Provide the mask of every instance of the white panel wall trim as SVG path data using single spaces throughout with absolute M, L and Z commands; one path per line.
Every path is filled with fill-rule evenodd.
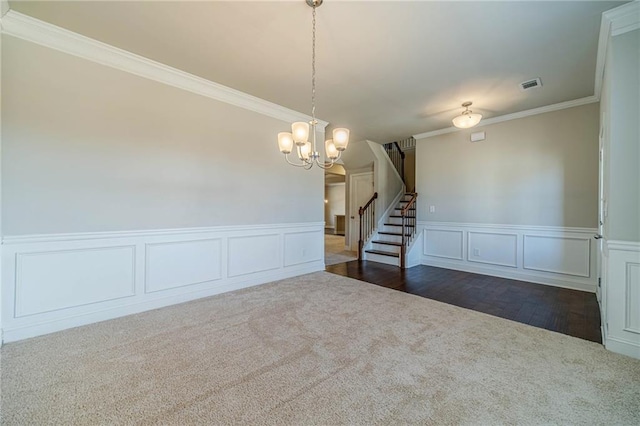
M 640 263 L 634 262 L 626 262 L 625 287 L 625 299 L 626 303 L 625 310 L 625 318 L 624 331 L 640 334 Z
M 586 236 L 581 238 L 561 236 L 539 235 L 524 235 L 524 261 L 523 268 L 547 272 L 586 277 L 590 276 L 591 267 L 590 246 L 592 236 Z
M 467 239 L 468 243 L 467 256 L 468 261 L 495 265 L 516 268 L 518 267 L 517 261 L 518 249 L 518 235 L 514 233 L 486 232 L 487 231 L 467 231 Z
M 614 241 L 607 241 L 608 252 L 605 285 L 606 301 L 605 333 L 604 345 L 607 349 L 640 359 L 640 242 Z
M 16 318 L 60 310 L 132 296 L 135 294 L 135 246 L 96 248 L 16 253 L 15 296 L 14 312 Z
M 284 234 L 284 267 L 320 261 L 324 258 L 324 237 L 322 233 L 317 231 L 306 231 L 304 232 L 293 232 Z
M 424 232 L 424 248 L 423 253 L 425 256 L 446 258 L 450 259 L 463 260 L 463 248 L 464 232 L 460 230 L 440 229 L 431 229 L 427 228 Z
M 420 262 L 422 264 L 538 283 L 586 291 L 595 292 L 597 280 L 596 273 L 596 245 L 590 242 L 597 230 L 590 228 L 581 228 L 464 223 L 419 221 L 418 231 L 423 239 L 423 251 Z
M 232 277 L 244 275 L 271 270 L 279 268 L 282 262 L 282 254 L 281 243 L 279 234 L 260 235 L 232 237 L 228 239 L 228 276 Z
M 1 19 L 2 33 L 25 40 L 94 62 L 194 93 L 229 104 L 288 122 L 297 121 L 310 121 L 309 116 L 273 103 L 188 73 L 62 28 L 11 10 Z M 328 123 L 324 121 L 318 120 L 320 128 L 324 129 Z
M 218 280 L 222 278 L 222 258 L 221 239 L 214 239 L 145 244 L 145 292 L 147 293 Z
M 103 233 L 8 237 L 4 239 L 2 255 L 2 321 L 4 341 L 13 341 L 157 308 L 324 269 L 323 222 L 308 223 L 222 227 Z

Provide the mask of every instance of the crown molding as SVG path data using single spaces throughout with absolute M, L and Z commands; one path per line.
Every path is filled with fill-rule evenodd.
M 611 35 L 616 36 L 633 30 L 640 29 L 640 1 L 636 0 L 605 12 L 602 15 L 611 23 Z
M 599 100 L 600 98 L 604 75 L 606 58 L 609 42 L 612 36 L 616 36 L 633 30 L 640 29 L 640 2 L 637 0 L 610 10 L 603 12 L 602 17 L 599 37 L 596 68 L 594 88 L 594 94 Z
M 523 118 L 531 116 L 575 107 L 597 102 L 600 100 L 594 96 L 590 96 L 582 98 L 532 109 L 487 119 L 481 121 L 480 124 L 472 128 L 473 129 L 481 128 L 487 125 Z M 456 132 L 470 129 L 461 129 L 454 127 L 450 127 L 429 132 L 413 135 L 414 139 L 423 139 L 439 135 Z
M 15 11 L 10 9 L 2 18 L 0 22 L 2 34 L 9 35 L 103 65 L 216 100 L 274 118 L 289 122 L 311 120 L 310 116 L 228 87 L 129 52 Z M 324 129 L 329 123 L 325 121 L 318 120 L 318 127 Z

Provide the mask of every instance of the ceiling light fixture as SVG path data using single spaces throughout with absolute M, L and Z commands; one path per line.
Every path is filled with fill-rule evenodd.
M 461 105 L 466 108 L 461 115 L 455 117 L 452 121 L 455 127 L 464 129 L 473 127 L 479 123 L 482 118 L 482 114 L 474 113 L 468 107 L 472 105 L 472 102 L 466 102 Z
M 316 131 L 317 121 L 315 115 L 315 78 L 316 70 L 315 66 L 316 18 L 316 8 L 322 4 L 323 0 L 306 0 L 307 5 L 313 8 L 312 21 L 312 51 L 311 118 L 310 122 L 296 122 L 291 125 L 292 133 L 284 132 L 278 133 L 278 144 L 280 152 L 284 154 L 287 162 L 293 166 L 302 167 L 308 170 L 315 164 L 324 169 L 330 168 L 340 158 L 342 153 L 347 147 L 349 140 L 349 130 L 345 128 L 337 128 L 333 130 L 333 139 L 329 139 L 325 141 L 325 154 L 329 161 L 321 160 L 316 145 Z M 295 149 L 299 162 L 295 163 L 289 160 L 288 155 Z M 311 142 L 309 142 L 309 136 L 311 133 Z

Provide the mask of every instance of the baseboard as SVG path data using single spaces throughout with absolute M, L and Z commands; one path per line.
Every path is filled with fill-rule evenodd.
M 7 238 L 4 242 L 2 257 L 2 329 L 4 341 L 9 342 L 154 309 L 298 275 L 324 270 L 323 223 L 306 223 L 192 229 L 102 233 L 98 235 L 73 234 L 50 236 L 31 236 Z
M 606 349 L 614 352 L 628 356 L 636 359 L 640 359 L 640 346 L 638 343 L 625 341 L 611 337 L 607 337 L 604 344 Z

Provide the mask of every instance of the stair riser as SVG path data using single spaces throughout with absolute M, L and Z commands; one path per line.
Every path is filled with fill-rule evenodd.
M 402 218 L 388 217 L 386 221 L 388 223 L 398 224 L 402 224 Z
M 369 261 L 373 261 L 390 265 L 399 266 L 400 266 L 400 259 L 395 257 L 386 256 L 369 253 L 366 253 L 365 260 Z
M 402 240 L 401 236 L 387 235 L 380 235 L 380 239 L 391 242 L 401 243 L 402 241 Z
M 403 227 L 399 226 L 395 226 L 383 225 L 383 229 L 380 231 L 385 232 L 401 233 Z M 406 234 L 411 233 L 413 228 L 405 227 L 405 232 Z
M 401 247 L 397 246 L 388 245 L 386 244 L 372 243 L 372 248 L 376 250 L 380 250 L 392 252 L 396 253 L 400 253 L 400 251 Z
M 402 219 L 400 218 L 396 218 L 388 217 L 385 221 L 384 223 L 402 225 Z M 408 221 L 406 223 L 406 228 L 408 228 L 411 226 L 407 226 L 411 223 Z M 400 229 L 399 227 L 396 229 Z

